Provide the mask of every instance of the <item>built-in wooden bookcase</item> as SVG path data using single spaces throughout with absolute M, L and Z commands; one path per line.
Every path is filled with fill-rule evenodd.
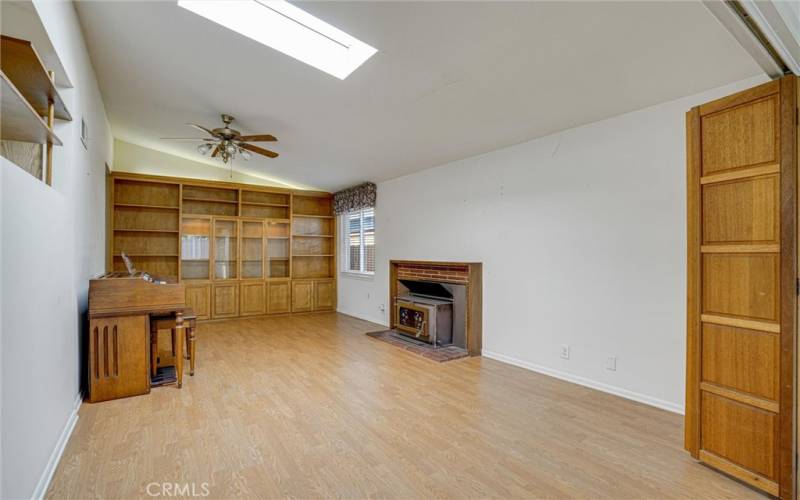
M 267 255 L 267 266 L 266 270 L 268 278 L 289 278 L 291 273 L 291 256 L 290 222 L 270 221 L 266 223 Z
M 335 309 L 335 225 L 330 194 L 254 187 L 238 184 L 130 174 L 114 174 L 111 178 L 111 203 L 112 235 L 109 240 L 110 266 L 115 270 L 124 270 L 121 252 L 128 254 L 137 268 L 168 279 L 185 281 L 187 302 L 203 319 Z
M 175 184 L 119 179 L 114 184 L 113 252 L 112 257 L 114 271 L 125 271 L 125 266 L 121 256 L 122 251 L 129 256 L 137 269 L 145 271 L 174 280 L 178 280 L 179 270 L 180 234 L 180 186 Z
M 192 279 L 207 280 L 211 278 L 211 218 L 204 216 L 184 216 L 181 231 L 181 277 L 186 280 Z
M 242 190 L 241 215 L 247 217 L 253 217 L 275 219 L 288 221 L 289 217 L 290 203 L 291 195 L 287 193 L 274 193 Z
M 323 198 L 311 196 L 294 195 L 292 206 L 292 277 L 298 279 L 334 278 L 335 273 L 335 245 L 334 241 L 335 229 L 335 222 L 332 213 L 332 207 L 331 198 Z
M 201 186 L 183 185 L 183 213 L 188 214 L 198 214 L 220 216 L 238 216 L 238 190 L 234 189 L 223 189 Z

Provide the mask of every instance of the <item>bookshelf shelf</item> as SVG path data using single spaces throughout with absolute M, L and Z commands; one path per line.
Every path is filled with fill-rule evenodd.
M 61 141 L 26 100 L 23 95 L 11 82 L 6 74 L 0 71 L 0 113 L 4 119 L 0 123 L 0 139 L 32 143 L 44 144 L 49 142 L 55 145 L 62 145 Z
M 116 203 L 115 206 L 117 207 L 140 208 L 144 208 L 162 210 L 180 210 L 180 207 L 176 206 L 170 206 L 150 205 L 142 204 L 120 203 Z
M 188 201 L 191 202 L 218 203 L 238 204 L 238 201 L 232 200 L 223 200 L 207 198 L 193 197 L 188 197 L 184 196 L 183 199 L 184 202 Z
M 150 229 L 128 228 L 115 228 L 114 231 L 117 232 L 123 232 L 146 233 L 179 233 L 179 230 L 160 230 Z
M 296 218 L 306 218 L 327 219 L 333 219 L 334 217 L 335 216 L 329 215 L 325 215 L 305 214 L 301 214 L 295 213 L 291 215 Z
M 0 39 L 0 68 L 5 76 L 15 83 L 15 87 L 28 103 L 38 116 L 47 116 L 49 111 L 49 103 L 53 102 L 55 119 L 73 121 L 71 116 L 41 60 L 31 42 L 3 35 Z
M 243 205 L 261 206 L 270 207 L 274 207 L 289 208 L 288 204 L 263 203 L 254 202 L 241 201 Z

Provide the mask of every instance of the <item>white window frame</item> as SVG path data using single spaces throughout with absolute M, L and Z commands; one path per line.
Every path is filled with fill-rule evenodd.
M 363 216 L 364 210 L 373 210 L 373 226 L 374 228 L 375 207 L 367 207 L 365 208 L 351 211 L 343 213 L 340 217 L 340 239 L 341 269 L 341 273 L 345 275 L 350 275 L 354 277 L 369 278 L 374 277 L 375 271 L 363 270 L 366 263 L 365 254 Z M 350 247 L 349 243 L 350 237 L 348 220 L 350 216 L 357 212 L 361 214 L 360 233 L 359 237 L 360 243 L 359 247 L 360 257 L 359 261 L 361 266 L 361 270 L 349 270 L 350 256 Z M 373 238 L 375 238 L 376 229 L 373 229 Z M 377 247 L 377 240 L 375 245 Z

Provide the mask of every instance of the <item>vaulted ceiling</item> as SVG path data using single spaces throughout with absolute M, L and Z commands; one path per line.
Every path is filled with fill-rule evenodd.
M 294 185 L 332 190 L 366 180 L 381 181 L 690 94 L 761 73 L 758 67 L 699 1 L 670 2 L 304 2 L 297 5 L 380 50 L 344 82 L 178 7 L 175 2 L 78 2 L 76 3 L 115 138 L 198 161 L 218 163 L 198 155 L 193 144 L 160 141 L 161 137 L 184 137 L 196 135 L 186 122 L 218 126 L 220 112 L 232 114 L 243 133 L 271 133 L 280 139 L 270 146 L 282 155 L 277 159 L 255 158 L 247 163 L 236 162 L 235 168 Z

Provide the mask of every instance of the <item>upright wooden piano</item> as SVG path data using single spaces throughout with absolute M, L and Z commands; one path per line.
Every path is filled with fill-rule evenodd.
M 89 294 L 89 357 L 88 361 L 89 401 L 96 402 L 149 393 L 150 389 L 150 345 L 149 341 L 150 315 L 164 315 L 182 312 L 185 307 L 185 291 L 183 283 L 170 283 L 154 278 L 143 272 L 115 272 L 106 274 L 90 281 Z

